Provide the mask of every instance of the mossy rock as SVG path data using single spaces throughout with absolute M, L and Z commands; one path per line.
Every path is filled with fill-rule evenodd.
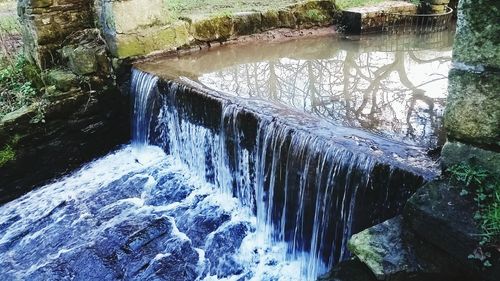
M 59 69 L 52 69 L 54 70 L 50 70 L 47 74 L 47 79 L 49 83 L 50 84 L 55 86 L 57 90 L 63 91 L 67 91 L 78 84 L 78 79 L 76 75 L 69 71 L 67 71 Z
M 291 10 L 295 18 L 298 25 L 304 27 L 321 26 L 325 26 L 333 24 L 334 16 L 337 10 L 333 1 L 311 1 L 297 4 L 290 6 L 290 10 Z
M 233 20 L 233 29 L 234 27 L 233 35 L 235 36 L 248 35 L 258 33 L 262 31 L 262 17 L 260 13 L 256 12 L 249 12 L 245 13 L 237 13 L 232 16 Z
M 181 46 L 189 44 L 193 39 L 189 33 L 189 23 L 182 21 L 181 21 L 166 27 L 154 27 L 146 28 L 138 34 L 130 34 L 118 35 L 116 38 L 116 48 L 112 49 L 112 51 L 117 58 L 124 58 L 147 55 L 153 52 L 162 50 L 165 51 L 175 49 Z
M 263 12 L 261 15 L 261 28 L 263 31 L 273 29 L 279 27 L 280 27 L 280 22 L 279 11 L 270 10 L 269 11 Z
M 453 51 L 453 57 L 454 61 L 466 64 L 472 66 L 480 65 L 486 67 L 500 69 L 500 23 L 500 1 L 496 0 L 463 0 L 458 2 L 460 11 L 457 23 L 457 28 Z
M 486 72 L 481 74 L 458 70 L 452 70 L 449 75 L 449 93 L 447 105 L 444 118 L 446 131 L 450 140 L 458 140 L 467 143 L 500 148 L 500 96 L 497 91 L 500 89 L 500 76 L 496 73 L 490 73 Z
M 193 37 L 197 40 L 206 42 L 215 41 L 223 41 L 229 39 L 233 34 L 234 26 L 233 19 L 229 16 L 220 16 L 207 19 L 203 19 L 198 21 L 194 21 L 192 25 L 191 30 Z

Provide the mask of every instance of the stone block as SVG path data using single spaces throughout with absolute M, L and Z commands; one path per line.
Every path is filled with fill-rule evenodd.
M 97 71 L 98 62 L 97 62 L 95 49 L 84 46 L 79 46 L 73 49 L 71 45 L 70 47 L 65 47 L 64 52 L 69 61 L 69 66 L 74 73 L 80 75 L 84 75 L 91 74 Z
M 33 8 L 42 8 L 51 6 L 53 4 L 53 0 L 29 0 L 29 5 Z
M 233 23 L 233 19 L 229 16 L 220 16 L 222 17 L 217 17 L 199 20 L 192 23 L 191 30 L 193 37 L 197 40 L 206 42 L 213 41 L 222 41 L 227 39 L 233 36 L 234 32 Z
M 49 83 L 55 86 L 58 90 L 63 91 L 67 91 L 78 84 L 77 76 L 71 72 L 58 69 L 53 69 L 55 70 L 50 70 L 47 75 L 47 79 Z
M 183 21 L 180 21 L 172 25 L 165 27 L 152 27 L 143 29 L 140 33 L 134 34 L 120 34 L 116 36 L 115 41 L 111 50 L 114 55 L 119 58 L 123 58 L 146 55 L 156 51 L 166 51 L 175 49 L 181 46 L 189 44 L 192 40 L 192 38 L 189 32 L 189 24 Z
M 496 0 L 463 0 L 459 2 L 456 37 L 454 45 L 453 60 L 473 67 L 477 66 L 500 69 L 500 44 L 498 35 L 500 32 L 500 1 Z
M 450 140 L 458 140 L 468 143 L 485 146 L 500 147 L 500 96 L 498 90 L 500 87 L 500 76 L 496 73 L 476 73 L 459 70 L 451 70 L 449 76 L 449 92 L 448 103 L 445 111 L 444 120 L 446 130 Z
M 261 13 L 257 12 L 247 12 L 243 13 L 237 13 L 232 16 L 233 22 L 233 26 L 234 30 L 233 35 L 234 36 L 248 35 L 258 33 L 262 30 L 262 20 Z
M 112 5 L 111 9 L 106 11 L 108 13 L 106 17 L 113 20 L 113 25 L 115 28 L 115 32 L 120 33 L 129 33 L 141 29 L 142 27 L 156 25 L 165 25 L 168 21 L 168 11 L 164 0 L 149 0 L 145 1 L 141 0 L 127 0 L 125 1 L 112 1 Z

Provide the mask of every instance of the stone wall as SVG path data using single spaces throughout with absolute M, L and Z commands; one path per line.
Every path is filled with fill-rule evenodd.
M 18 13 L 22 26 L 24 49 L 25 54 L 42 68 L 46 68 L 59 63 L 61 55 L 57 51 L 64 42 L 67 37 L 75 32 L 83 29 L 92 27 L 93 23 L 92 16 L 92 8 L 89 0 L 18 0 Z
M 325 26 L 333 24 L 335 15 L 337 11 L 333 1 L 310 1 L 288 6 L 281 9 L 262 12 L 245 12 L 228 15 L 208 16 L 191 16 L 178 20 L 169 19 L 169 13 L 163 0 L 153 0 L 149 1 L 135 0 L 118 1 L 114 0 L 96 0 L 95 9 L 99 27 L 102 31 L 113 56 L 120 59 L 142 56 L 157 52 L 174 50 L 191 45 L 195 45 L 206 42 L 222 42 L 243 35 L 253 34 L 277 28 L 294 28 L 320 26 Z
M 445 125 L 449 141 L 443 149 L 443 163 L 447 166 L 455 164 L 459 161 L 467 161 L 474 162 L 496 173 L 500 170 L 500 97 L 499 93 L 500 85 L 500 30 L 500 2 L 496 0 L 460 0 L 456 35 L 453 54 L 453 68 L 450 72 L 449 79 L 449 94 L 448 103 L 445 114 Z

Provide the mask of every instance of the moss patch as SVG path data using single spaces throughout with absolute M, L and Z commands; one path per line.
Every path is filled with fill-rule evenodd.
M 14 148 L 15 145 L 19 142 L 20 138 L 17 134 L 0 150 L 0 167 L 4 166 L 7 163 L 13 160 L 15 160 L 16 156 L 16 152 Z

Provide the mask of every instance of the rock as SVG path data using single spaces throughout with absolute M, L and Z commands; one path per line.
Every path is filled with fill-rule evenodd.
M 229 16 L 221 16 L 217 17 L 199 20 L 193 22 L 191 27 L 191 31 L 195 39 L 201 41 L 207 42 L 214 41 L 223 41 L 229 39 L 233 34 L 233 19 Z
M 261 32 L 262 20 L 261 13 L 255 12 L 246 12 L 244 13 L 237 13 L 232 16 L 234 29 L 234 36 L 239 36 L 252 34 Z
M 359 34 L 375 32 L 381 32 L 383 27 L 385 26 L 387 22 L 397 22 L 398 17 L 391 14 L 413 14 L 417 13 L 417 5 L 403 1 L 386 1 L 378 4 L 365 7 L 359 7 L 349 8 L 343 11 L 342 12 L 342 23 L 348 33 L 360 35 Z
M 47 77 L 49 83 L 55 86 L 58 90 L 63 91 L 69 91 L 72 87 L 77 86 L 78 83 L 77 76 L 71 72 L 62 70 L 60 69 L 53 69 L 48 72 Z
M 261 15 L 261 27 L 262 31 L 266 31 L 267 30 L 276 28 L 280 26 L 280 22 L 279 13 L 278 11 L 271 10 L 269 11 L 263 12 Z
M 415 276 L 433 274 L 437 273 L 437 270 L 431 265 L 418 260 L 412 253 L 411 245 L 407 244 L 403 236 L 402 217 L 398 216 L 361 232 L 352 236 L 348 245 L 350 251 L 362 262 L 367 265 L 370 270 L 378 280 L 409 280 Z
M 189 31 L 190 25 L 184 21 L 179 21 L 167 26 L 156 26 L 146 27 L 132 34 L 118 34 L 112 38 L 112 42 L 108 42 L 112 54 L 120 59 L 137 56 L 147 55 L 148 54 L 157 51 L 169 51 L 190 43 L 193 39 Z
M 475 210 L 475 204 L 472 199 L 458 195 L 462 189 L 450 185 L 448 181 L 442 180 L 431 182 L 419 190 L 411 197 L 406 206 L 404 212 L 404 218 L 408 225 L 408 229 L 423 241 L 430 244 L 446 253 L 453 260 L 457 260 L 457 266 L 464 272 L 469 272 L 471 277 L 466 280 L 497 280 L 500 275 L 500 255 L 493 255 L 492 262 L 493 266 L 490 269 L 484 270 L 472 260 L 468 258 L 479 246 L 479 241 L 480 237 L 477 235 L 480 231 L 473 217 Z
M 459 142 L 448 141 L 443 147 L 441 153 L 441 161 L 444 168 L 445 169 L 457 164 L 464 162 L 477 165 L 489 171 L 494 174 L 500 171 L 500 153 L 488 150 L 483 149 L 478 147 L 466 144 Z
M 216 230 L 224 223 L 230 219 L 230 214 L 219 206 L 210 202 L 210 197 L 208 197 L 198 203 L 195 207 L 187 210 L 176 217 L 176 221 L 178 228 L 192 239 L 192 242 L 195 247 L 200 247 L 205 244 L 208 235 Z
M 296 20 L 297 25 L 302 27 L 323 26 L 327 26 L 332 24 L 336 9 L 334 2 L 330 1 L 310 1 L 306 2 L 300 3 L 290 6 L 289 8 L 293 14 Z
M 140 274 L 135 277 L 135 280 L 160 280 L 173 281 L 184 280 L 186 281 L 197 280 L 198 275 L 197 268 L 198 260 L 199 258 L 197 252 L 193 249 L 190 241 L 178 236 L 164 242 L 166 246 L 165 253 L 157 255 L 147 267 Z
M 224 278 L 233 275 L 237 275 L 243 272 L 243 266 L 236 261 L 234 257 L 240 247 L 243 240 L 251 230 L 250 223 L 246 222 L 230 222 L 230 223 L 222 226 L 213 233 L 212 233 L 207 242 L 205 248 L 205 257 L 209 262 L 209 266 L 208 270 L 211 275 L 215 275 L 219 278 Z
M 465 64 L 473 67 L 478 66 L 489 68 L 500 69 L 500 45 L 498 41 L 498 34 L 500 34 L 500 26 L 498 23 L 500 20 L 500 2 L 496 0 L 461 0 L 458 8 L 460 11 L 457 21 L 457 27 L 453 51 L 453 61 Z
M 338 263 L 340 264 L 335 265 L 333 269 L 324 275 L 319 277 L 317 281 L 375 281 L 377 280 L 373 274 L 367 266 L 358 259 L 359 258 L 354 257 L 354 258 Z
M 97 71 L 97 67 L 98 65 L 96 55 L 96 50 L 85 46 L 79 46 L 74 49 L 70 47 L 70 49 L 66 48 L 64 52 L 69 60 L 69 66 L 75 74 L 82 75 L 91 74 Z
M 13 126 L 17 124 L 18 125 L 21 123 L 29 122 L 30 121 L 32 117 L 36 115 L 36 108 L 33 106 L 23 106 L 17 110 L 9 113 L 4 116 L 0 121 L 0 126 Z
M 500 76 L 496 73 L 485 73 L 479 74 L 456 69 L 449 72 L 449 94 L 444 117 L 444 123 L 449 139 L 478 145 L 487 146 L 500 147 L 500 96 L 497 91 L 500 87 Z
M 145 196 L 145 203 L 149 205 L 160 206 L 166 206 L 172 203 L 176 202 L 180 202 L 183 200 L 193 191 L 194 187 L 189 185 L 185 185 L 185 179 L 181 177 L 178 174 L 170 173 L 166 175 L 163 175 L 159 178 L 157 183 Z

